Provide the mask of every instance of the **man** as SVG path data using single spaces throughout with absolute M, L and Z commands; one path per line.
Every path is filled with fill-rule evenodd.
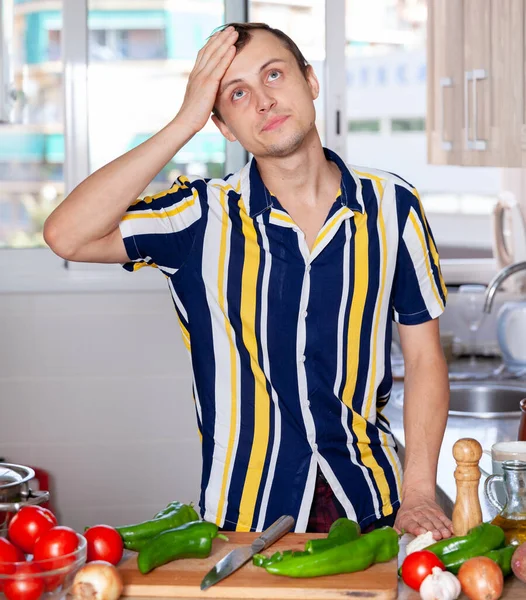
M 338 516 L 347 515 L 367 530 L 386 523 L 415 534 L 431 531 L 436 539 L 451 535 L 451 524 L 435 502 L 436 465 L 448 411 L 448 374 L 439 342 L 437 318 L 444 308 L 446 292 L 440 273 L 437 252 L 415 188 L 396 176 L 380 171 L 348 169 L 337 155 L 322 147 L 316 127 L 313 101 L 320 93 L 317 78 L 292 40 L 279 31 L 262 24 L 235 24 L 215 33 L 199 52 L 180 111 L 170 123 L 149 140 L 100 169 L 79 185 L 45 222 L 45 240 L 57 254 L 69 260 L 122 263 L 131 271 L 148 264 L 161 270 L 167 278 L 193 369 L 197 420 L 202 439 L 203 467 L 200 504 L 202 516 L 226 529 L 263 530 L 283 513 L 296 517 L 296 531 L 325 531 Z M 213 110 L 215 123 L 228 141 L 238 140 L 255 158 L 225 180 L 180 177 L 169 191 L 132 202 L 187 141 L 203 128 Z M 405 361 L 405 420 L 406 454 L 404 479 L 388 423 L 381 411 L 389 397 L 392 381 L 389 357 L 391 330 L 390 315 L 398 322 Z

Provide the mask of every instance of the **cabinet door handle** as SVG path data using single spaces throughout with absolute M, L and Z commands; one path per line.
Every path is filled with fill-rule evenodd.
M 444 151 L 451 151 L 453 147 L 452 141 L 445 140 L 445 100 L 444 91 L 446 87 L 453 87 L 453 82 L 452 78 L 446 77 L 440 79 L 439 83 L 441 88 L 440 95 L 440 128 L 440 132 L 441 146 Z
M 466 149 L 472 149 L 472 144 L 471 140 L 469 136 L 469 106 L 468 102 L 469 92 L 469 82 L 472 78 L 472 71 L 466 71 L 464 75 L 464 121 L 465 139 L 465 143 Z
M 487 148 L 487 144 L 486 140 L 478 139 L 477 136 L 477 81 L 485 79 L 487 76 L 487 72 L 483 69 L 476 69 L 474 70 L 465 72 L 464 83 L 464 115 L 465 137 L 465 141 L 467 149 L 474 150 L 484 150 Z M 469 105 L 468 100 L 469 82 L 472 81 L 472 104 L 473 112 L 472 116 L 473 122 L 473 139 L 470 139 L 469 132 Z
M 487 146 L 486 140 L 478 139 L 477 134 L 477 81 L 479 81 L 487 78 L 487 74 L 486 70 L 482 69 L 476 69 L 472 71 L 473 91 L 472 95 L 473 97 L 473 138 L 472 142 L 474 150 L 486 150 Z

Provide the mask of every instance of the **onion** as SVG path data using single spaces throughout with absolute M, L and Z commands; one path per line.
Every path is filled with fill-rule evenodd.
M 497 600 L 501 595 L 503 591 L 503 574 L 501 569 L 496 562 L 487 557 L 481 556 L 469 559 L 461 566 L 457 577 L 461 584 L 462 590 L 470 600 Z
M 108 562 L 96 560 L 84 565 L 76 574 L 73 583 L 71 594 L 74 600 L 117 600 L 121 594 L 123 589 L 123 582 L 120 574 L 116 567 Z

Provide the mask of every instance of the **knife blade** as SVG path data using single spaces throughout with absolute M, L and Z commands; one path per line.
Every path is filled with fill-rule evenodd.
M 214 585 L 227 577 L 238 569 L 251 559 L 254 554 L 261 552 L 291 530 L 295 523 L 295 519 L 292 516 L 284 515 L 277 520 L 258 537 L 254 540 L 250 546 L 244 546 L 233 550 L 224 557 L 206 574 L 201 583 L 200 587 L 203 591 Z

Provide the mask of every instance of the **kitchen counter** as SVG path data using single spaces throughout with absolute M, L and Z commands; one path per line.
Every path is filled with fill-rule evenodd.
M 481 445 L 483 449 L 489 451 L 495 442 L 517 440 L 519 420 L 515 417 L 507 417 L 490 419 L 452 416 L 449 415 L 439 457 L 437 476 L 437 500 L 447 514 L 451 516 L 454 502 L 456 497 L 456 482 L 454 476 L 456 464 L 452 451 L 455 443 L 458 439 L 467 437 L 476 439 Z M 400 458 L 403 462 L 405 443 L 402 406 L 396 394 L 403 389 L 403 383 L 395 382 L 392 397 L 382 413 L 388 418 L 391 425 L 391 429 L 399 447 Z M 487 502 L 484 493 L 484 483 L 486 478 L 482 473 L 479 485 L 479 496 L 484 521 L 490 520 L 497 514 L 497 510 Z M 490 456 L 483 454 L 479 465 L 489 473 L 492 469 Z M 510 383 L 517 384 L 516 380 Z
M 437 499 L 447 514 L 451 516 L 456 493 L 456 483 L 454 477 L 454 472 L 456 464 L 452 454 L 453 445 L 459 438 L 468 437 L 478 439 L 483 449 L 489 450 L 494 442 L 500 441 L 513 440 L 517 437 L 518 422 L 516 418 L 509 418 L 489 419 L 454 417 L 449 416 L 439 458 L 437 482 Z M 389 419 L 393 433 L 399 447 L 400 458 L 403 462 L 405 438 L 403 428 L 402 406 L 396 399 L 396 392 L 403 390 L 403 382 L 395 382 L 393 389 L 393 397 L 384 410 L 385 416 Z M 526 596 L 526 585 L 511 575 L 506 581 L 501 599 L 506 600 L 523 600 Z M 497 512 L 485 499 L 483 489 L 485 478 L 482 474 L 479 486 L 479 495 L 484 520 L 491 520 Z M 412 590 L 400 580 L 398 587 L 398 600 L 420 600 L 419 592 Z M 414 537 L 410 535 L 404 535 L 401 540 L 401 550 L 399 556 L 400 565 L 405 555 L 405 546 Z M 491 458 L 483 454 L 481 465 L 486 471 L 491 471 Z M 213 588 L 201 596 L 214 600 Z M 152 597 L 140 597 L 144 600 L 159 600 Z M 525 381 L 519 382 L 515 381 L 510 383 L 517 383 L 526 385 Z M 466 600 L 466 596 L 462 594 L 459 600 Z M 343 590 L 342 596 L 346 594 Z
M 526 585 L 515 578 L 511 581 L 511 577 L 505 584 L 504 590 L 500 600 L 523 600 L 526 596 Z M 409 588 L 402 583 L 399 583 L 398 600 L 421 600 L 419 593 Z M 150 597 L 132 597 L 130 596 L 125 599 L 133 600 L 137 598 L 137 600 L 159 600 L 159 598 Z M 203 593 L 202 597 L 211 600 L 215 599 L 213 595 L 208 595 L 208 591 Z M 463 593 L 458 600 L 467 600 L 466 596 Z M 195 600 L 195 598 L 178 598 L 178 600 Z M 342 597 L 346 596 L 344 590 L 342 593 Z M 248 596 L 246 600 L 250 600 Z
M 454 476 L 456 464 L 452 451 L 455 443 L 458 439 L 467 437 L 477 439 L 484 450 L 489 450 L 495 442 L 516 440 L 518 431 L 518 419 L 509 417 L 489 419 L 449 416 L 439 457 L 437 476 L 437 501 L 450 518 L 456 496 L 456 482 Z M 397 398 L 397 392 L 403 389 L 403 382 L 395 382 L 392 397 L 382 413 L 389 419 L 392 431 L 399 447 L 400 458 L 403 463 L 405 438 L 404 434 L 402 406 Z M 526 585 L 511 575 L 506 581 L 502 598 L 508 600 L 517 600 L 526 598 Z M 479 485 L 479 497 L 484 521 L 490 520 L 499 512 L 485 499 L 484 490 L 485 477 L 482 473 Z M 420 594 L 399 581 L 399 600 L 419 600 Z M 479 466 L 491 473 L 491 458 L 483 453 Z M 403 536 L 399 558 L 400 565 L 405 555 L 405 545 L 414 536 Z M 510 384 L 526 385 L 524 381 L 509 381 Z M 459 598 L 466 599 L 463 593 Z

